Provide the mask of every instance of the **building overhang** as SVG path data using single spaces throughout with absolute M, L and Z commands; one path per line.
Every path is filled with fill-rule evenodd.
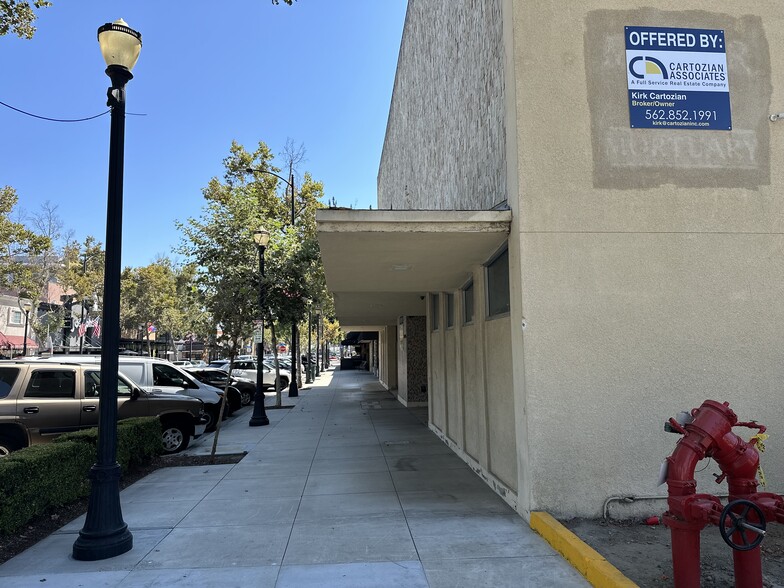
M 337 317 L 344 329 L 368 330 L 367 326 L 394 325 L 400 315 L 425 315 L 425 293 L 455 290 L 467 282 L 474 266 L 486 262 L 508 239 L 512 211 L 410 211 L 320 209 L 316 214 L 318 236 L 328 289 L 333 293 Z

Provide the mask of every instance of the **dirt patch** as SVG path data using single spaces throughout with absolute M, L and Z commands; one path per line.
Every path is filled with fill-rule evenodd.
M 11 534 L 0 534 L 0 565 L 33 545 L 68 523 L 85 513 L 87 509 L 88 499 L 84 498 L 78 501 L 52 509 L 48 512 L 35 518 L 29 522 L 21 529 Z M 231 464 L 238 463 L 247 453 L 216 455 L 213 461 L 209 455 L 168 455 L 156 457 L 149 462 L 135 468 L 121 478 L 120 485 L 122 490 L 160 468 L 208 465 L 215 464 Z
M 669 529 L 662 525 L 649 526 L 640 521 L 610 521 L 575 519 L 561 522 L 616 567 L 628 578 L 643 588 L 660 588 L 673 586 L 672 560 Z M 722 539 L 717 527 L 708 526 L 701 532 L 701 549 L 702 587 L 730 587 L 734 585 L 732 551 Z M 784 525 L 771 523 L 767 527 L 767 534 L 761 545 L 762 559 L 763 585 L 767 588 L 784 588 Z

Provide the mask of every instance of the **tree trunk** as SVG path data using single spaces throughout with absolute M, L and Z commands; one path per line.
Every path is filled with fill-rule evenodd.
M 270 321 L 270 326 L 275 368 L 275 377 L 276 407 L 280 408 L 282 404 L 280 382 L 280 377 L 279 366 L 277 356 L 277 348 L 278 344 L 274 321 Z M 258 361 L 262 361 L 261 357 Z

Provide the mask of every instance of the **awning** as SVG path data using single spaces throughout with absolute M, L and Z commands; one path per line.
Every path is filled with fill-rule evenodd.
M 512 211 L 405 211 L 322 209 L 316 215 L 319 242 L 328 288 L 334 294 L 337 317 L 344 329 L 367 330 L 372 326 L 396 324 L 398 315 L 425 315 L 425 294 L 429 292 L 449 291 L 457 289 L 469 279 L 472 267 L 488 260 L 508 238 Z
M 0 347 L 5 348 L 24 348 L 24 336 L 6 335 L 0 332 Z M 28 337 L 27 340 L 27 348 L 38 348 L 38 344 Z

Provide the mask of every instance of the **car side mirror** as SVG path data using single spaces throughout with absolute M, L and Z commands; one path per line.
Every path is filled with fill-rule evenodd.
M 131 390 L 131 401 L 133 401 L 137 400 L 140 396 L 140 392 L 139 388 L 135 387 Z

